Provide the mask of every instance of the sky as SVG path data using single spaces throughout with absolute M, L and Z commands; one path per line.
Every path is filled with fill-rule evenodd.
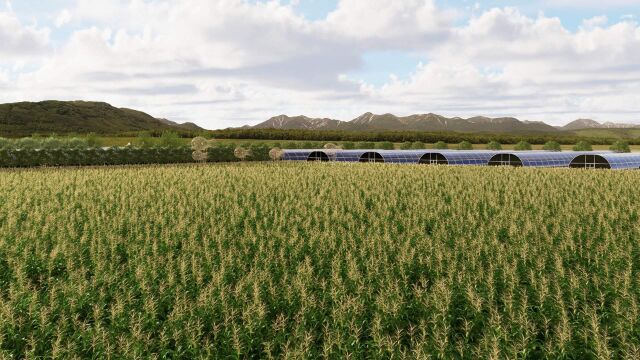
M 490 0 L 486 1 L 448 0 L 77 0 L 0 0 L 0 103 L 23 101 L 60 100 L 104 101 L 118 107 L 132 108 L 179 122 L 191 121 L 210 129 L 256 124 L 279 114 L 350 120 L 366 112 L 402 115 L 433 113 L 449 116 L 509 116 L 561 125 L 579 118 L 640 124 L 640 0 Z

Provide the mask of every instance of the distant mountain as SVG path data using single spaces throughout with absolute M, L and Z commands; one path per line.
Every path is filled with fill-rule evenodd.
M 569 123 L 560 129 L 567 130 L 571 130 L 598 129 L 617 129 L 640 128 L 640 125 L 629 124 L 615 123 L 610 122 L 600 123 L 594 120 L 588 119 L 579 119 Z
M 191 122 L 179 123 L 167 119 L 161 118 L 157 118 L 159 121 L 167 125 L 180 128 L 187 130 L 196 131 L 205 130 L 194 123 Z
M 423 114 L 400 117 L 390 114 L 377 115 L 368 112 L 350 121 L 343 121 L 331 119 L 315 119 L 304 116 L 289 117 L 284 115 L 274 117 L 253 127 L 257 129 L 297 129 L 320 130 L 341 130 L 364 131 L 386 130 L 407 131 L 425 131 L 438 132 L 442 131 L 463 132 L 524 133 L 542 133 L 557 132 L 557 129 L 542 122 L 521 121 L 510 117 L 500 118 L 476 117 L 467 119 L 459 118 L 449 118 L 435 114 Z
M 58 134 L 79 133 L 117 134 L 125 132 L 163 130 L 202 130 L 194 124 L 178 124 L 168 120 L 155 118 L 143 112 L 125 108 L 117 108 L 102 102 L 68 101 L 44 101 L 42 102 L 25 102 L 6 104 L 0 104 L 0 136 L 29 136 L 35 133 L 46 134 L 54 133 Z

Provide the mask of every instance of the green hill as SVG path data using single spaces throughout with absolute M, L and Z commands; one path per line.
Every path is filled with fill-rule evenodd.
M 16 137 L 29 136 L 35 133 L 44 134 L 67 134 L 71 133 L 84 134 L 88 133 L 107 134 L 117 134 L 140 131 L 187 130 L 185 131 L 202 130 L 193 124 L 184 125 L 157 119 L 145 113 L 130 109 L 114 107 L 106 103 L 100 102 L 70 101 L 45 101 L 41 102 L 25 102 L 6 104 L 0 104 L 0 137 Z

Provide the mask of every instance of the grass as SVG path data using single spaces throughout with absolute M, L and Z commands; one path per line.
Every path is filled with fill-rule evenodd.
M 408 358 L 640 358 L 640 226 L 638 209 L 640 172 L 551 169 L 402 166 L 370 164 L 245 163 L 239 164 L 1 171 L 0 181 L 0 357 L 119 358 L 259 358 Z

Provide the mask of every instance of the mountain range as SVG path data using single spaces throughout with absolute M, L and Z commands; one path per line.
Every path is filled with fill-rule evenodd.
M 479 116 L 465 119 L 458 117 L 450 118 L 435 114 L 422 114 L 399 117 L 392 114 L 378 115 L 368 112 L 350 121 L 343 121 L 325 118 L 311 118 L 304 116 L 291 117 L 284 115 L 279 115 L 252 127 L 248 126 L 244 128 L 267 129 L 343 130 L 356 131 L 371 131 L 380 130 L 445 132 L 504 133 L 553 133 L 561 131 L 570 131 L 588 129 L 639 128 L 640 125 L 607 123 L 601 124 L 596 121 L 587 119 L 579 119 L 561 127 L 555 127 L 539 121 L 524 121 L 509 117 L 492 118 Z
M 44 101 L 0 104 L 0 137 L 12 137 L 29 136 L 36 133 L 47 134 L 93 133 L 110 135 L 143 131 L 187 131 L 191 132 L 205 130 L 193 123 L 177 123 L 168 119 L 156 118 L 143 112 L 131 109 L 115 107 L 103 102 L 69 101 Z M 451 118 L 431 113 L 399 117 L 392 114 L 378 115 L 368 112 L 352 120 L 344 121 L 326 118 L 312 118 L 304 116 L 293 116 L 279 115 L 257 125 L 242 127 L 246 129 L 295 129 L 318 130 L 373 131 L 413 131 L 481 133 L 530 134 L 545 134 L 603 129 L 609 131 L 636 132 L 640 125 L 609 123 L 601 123 L 588 119 L 579 119 L 561 127 L 555 127 L 539 121 L 524 121 L 511 117 L 490 118 L 481 116 L 466 118 L 455 117 Z M 638 136 L 632 134 L 624 136 Z
M 44 134 L 94 133 L 101 134 L 116 134 L 140 131 L 197 131 L 203 129 L 192 123 L 179 124 L 165 119 L 159 119 L 140 111 L 124 108 L 117 108 L 103 102 L 67 101 L 44 101 L 42 102 L 25 102 L 5 104 L 0 104 L 0 136 L 9 136 L 13 137 L 30 136 L 35 133 Z

